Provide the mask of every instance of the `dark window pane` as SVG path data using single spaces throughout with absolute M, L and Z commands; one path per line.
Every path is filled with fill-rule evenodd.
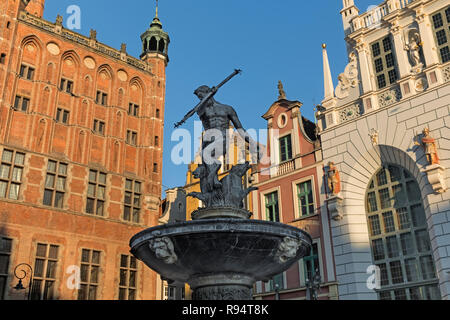
M 400 261 L 394 261 L 396 262 L 391 262 L 389 263 L 391 272 L 392 280 L 393 284 L 396 284 L 404 282 L 403 277 L 402 267 Z
M 384 212 L 383 214 L 383 218 L 385 229 L 385 233 L 395 232 L 395 227 L 393 215 L 391 211 L 388 212 Z
M 379 54 L 380 56 L 380 47 L 379 43 L 376 43 L 372 45 L 372 52 L 374 57 L 378 56 Z
M 437 32 L 436 31 L 436 35 L 437 41 L 439 46 L 444 44 L 448 41 L 447 40 L 446 34 L 444 29 L 441 30 Z
M 450 61 L 450 50 L 448 46 L 445 47 L 440 49 L 440 52 L 443 63 L 445 63 L 449 61 Z
M 95 213 L 94 212 L 94 207 L 95 201 L 94 199 L 90 199 L 88 198 L 87 200 L 86 213 L 91 214 Z
M 51 190 L 46 190 L 45 189 L 44 194 L 43 204 L 47 206 L 52 206 L 52 201 L 53 191 Z
M 64 193 L 56 192 L 55 197 L 55 207 L 58 208 L 63 208 Z
M 89 273 L 89 266 L 85 264 L 82 264 L 80 268 L 80 280 L 83 282 L 87 282 L 89 281 L 88 277 Z
M 95 284 L 98 283 L 99 267 L 95 266 L 93 266 L 92 265 L 91 270 L 90 282 Z
M 433 21 L 433 22 L 435 29 L 437 29 L 443 26 L 443 22 L 441 13 L 439 13 L 437 14 L 432 17 Z
M 41 257 L 46 257 L 47 255 L 46 256 L 47 245 L 43 244 L 38 244 L 37 247 L 37 251 L 36 256 Z
M 128 267 L 128 256 L 126 255 L 121 255 L 121 261 L 120 266 L 123 267 Z
M 384 39 L 383 42 L 384 51 L 387 52 L 388 52 L 392 50 L 391 41 L 389 37 L 388 37 Z
M 119 285 L 126 286 L 127 284 L 127 272 L 128 274 L 127 270 L 121 269 L 120 272 L 120 280 Z
M 372 247 L 374 258 L 374 260 L 381 260 L 385 258 L 384 248 L 382 239 L 372 240 Z
M 373 216 L 370 216 L 369 219 L 370 225 L 371 235 L 374 236 L 381 234 L 381 229 L 379 220 L 379 216 L 377 215 Z
M 377 76 L 378 86 L 380 89 L 385 87 L 386 85 L 386 79 L 384 74 L 380 74 L 382 75 Z
M 82 249 L 82 256 L 81 261 L 84 262 L 90 262 L 90 250 L 84 249 Z
M 92 263 L 97 264 L 101 263 L 100 262 L 100 252 L 98 251 L 93 251 L 92 256 Z
M 43 277 L 44 275 L 44 266 L 45 260 L 40 259 L 36 259 L 35 261 L 34 276 L 37 277 Z
M 49 256 L 49 258 L 56 259 L 57 259 L 58 255 L 58 253 L 59 247 L 55 245 L 50 245 Z
M 382 72 L 383 70 L 383 63 L 381 58 L 379 58 L 375 60 L 375 67 L 376 73 Z

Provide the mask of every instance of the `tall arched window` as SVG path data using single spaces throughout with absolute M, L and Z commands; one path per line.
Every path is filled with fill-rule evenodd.
M 440 299 L 440 294 L 438 284 L 424 209 L 419 186 L 415 179 L 407 170 L 395 165 L 384 165 L 376 174 L 370 182 L 366 197 L 366 208 L 369 230 L 369 234 L 374 264 L 380 268 L 381 283 L 381 289 L 377 290 L 379 299 L 415 300 L 420 299 Z

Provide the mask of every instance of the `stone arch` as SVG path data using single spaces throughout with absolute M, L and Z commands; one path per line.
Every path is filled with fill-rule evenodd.
M 112 86 L 114 79 L 114 74 L 113 70 L 109 65 L 105 64 L 99 67 L 97 71 L 96 77 L 97 77 L 96 81 L 96 85 L 97 89 L 109 95 L 111 95 Z
M 20 46 L 22 55 L 21 60 L 27 63 L 33 64 L 37 68 L 39 67 L 42 59 L 42 51 L 44 46 L 40 39 L 34 35 L 30 35 L 25 37 L 22 41 Z
M 143 104 L 143 100 L 145 96 L 145 86 L 143 81 L 138 77 L 133 77 L 130 81 L 129 88 L 130 86 L 129 94 L 131 101 L 132 102 L 136 103 L 142 106 Z M 137 87 L 137 90 L 133 90 L 133 87 Z
M 149 44 L 149 50 L 152 51 L 157 51 L 158 42 L 156 38 L 155 37 L 151 37 Z
M 349 134 L 349 139 L 346 144 L 347 151 L 337 156 L 330 157 L 326 160 L 334 161 L 340 172 L 342 190 L 340 195 L 343 199 L 342 208 L 343 216 L 341 220 L 332 220 L 331 224 L 334 250 L 338 253 L 335 257 L 337 281 L 341 283 L 339 290 L 348 290 L 339 292 L 344 296 L 360 299 L 378 299 L 375 291 L 367 287 L 367 268 L 373 265 L 371 246 L 369 240 L 369 230 L 366 212 L 366 194 L 370 181 L 382 166 L 392 164 L 403 168 L 409 171 L 416 181 L 419 187 L 427 222 L 427 230 L 430 236 L 433 255 L 438 275 L 442 278 L 448 270 L 440 267 L 438 249 L 443 246 L 447 246 L 448 240 L 443 239 L 441 244 L 436 240 L 439 227 L 435 221 L 438 217 L 446 214 L 445 210 L 435 204 L 441 196 L 434 193 L 426 175 L 423 171 L 426 160 L 422 150 L 414 147 L 413 133 L 407 134 L 397 141 L 397 146 L 384 144 L 372 145 L 369 140 L 363 143 L 361 136 L 365 136 L 360 132 L 354 131 Z M 441 297 L 447 296 L 445 286 L 441 285 Z M 347 269 L 353 269 L 352 275 L 345 274 Z M 385 135 L 384 141 L 391 138 Z M 398 146 L 402 146 L 401 150 Z
M 77 87 L 77 82 L 80 69 L 81 60 L 77 53 L 73 50 L 69 50 L 69 51 L 64 52 L 61 57 L 60 70 L 60 78 L 64 77 L 74 82 L 74 86 Z
M 159 52 L 164 53 L 165 51 L 165 43 L 164 39 L 160 39 L 158 45 L 158 50 Z

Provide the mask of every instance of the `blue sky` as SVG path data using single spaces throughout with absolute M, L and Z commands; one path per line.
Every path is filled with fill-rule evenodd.
M 342 0 L 307 1 L 303 0 L 159 0 L 159 16 L 165 31 L 169 33 L 171 40 L 169 51 L 170 62 L 167 68 L 166 103 L 164 142 L 163 189 L 185 185 L 187 165 L 174 165 L 171 159 L 171 151 L 176 142 L 170 142 L 174 123 L 199 102 L 192 92 L 200 85 L 217 85 L 237 67 L 244 71 L 242 75 L 238 76 L 220 90 L 215 99 L 235 108 L 245 128 L 266 128 L 266 122 L 261 117 L 278 97 L 277 82 L 282 80 L 288 99 L 303 101 L 302 114 L 313 121 L 313 107 L 321 102 L 323 96 L 322 43 L 327 43 L 334 84 L 339 73 L 343 72 L 347 62 L 342 20 L 339 12 L 342 8 Z M 104 0 L 46 0 L 44 19 L 54 22 L 57 14 L 63 15 L 65 23 L 68 19 L 67 7 L 75 4 L 81 8 L 81 30 L 74 30 L 87 36 L 91 28 L 97 30 L 98 40 L 119 50 L 121 43 L 126 43 L 128 53 L 136 58 L 140 55 L 142 47 L 140 36 L 148 27 L 155 14 L 155 1 L 149 0 L 108 1 Z M 355 0 L 360 12 L 365 12 L 370 5 L 377 5 L 382 1 Z M 183 127 L 193 131 L 193 118 Z

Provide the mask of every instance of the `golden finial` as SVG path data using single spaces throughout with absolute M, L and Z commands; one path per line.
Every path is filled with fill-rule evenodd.
M 324 48 L 325 50 L 327 46 L 324 42 L 322 45 L 323 50 Z
M 156 13 L 155 17 L 158 18 L 158 0 L 156 0 Z

